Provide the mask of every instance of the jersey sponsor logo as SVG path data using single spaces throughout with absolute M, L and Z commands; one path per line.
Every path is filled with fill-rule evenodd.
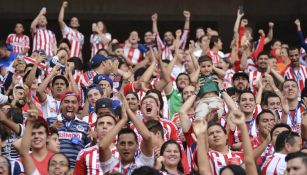
M 78 138 L 80 141 L 82 137 L 82 134 L 81 133 L 73 132 L 59 131 L 59 139 L 69 139 L 69 140 L 73 138 Z
M 85 128 L 83 126 L 79 125 L 77 125 L 76 128 L 80 131 L 85 131 Z

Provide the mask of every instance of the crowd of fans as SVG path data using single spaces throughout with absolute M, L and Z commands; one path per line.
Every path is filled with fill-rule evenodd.
M 31 24 L 32 48 L 29 37 L 23 34 L 25 27 L 20 22 L 15 25 L 15 33 L 10 34 L 5 42 L 0 42 L 0 143 L 1 147 L 0 164 L 0 174 L 57 175 L 63 174 L 88 175 L 118 174 L 131 175 L 172 175 L 189 174 L 212 175 L 257 175 L 307 175 L 307 93 L 306 84 L 307 72 L 306 61 L 307 41 L 304 37 L 299 19 L 288 27 L 297 27 L 298 46 L 292 46 L 273 38 L 274 22 L 268 22 L 269 30 L 267 34 L 260 28 L 257 36 L 252 35 L 253 31 L 244 15 L 243 9 L 239 7 L 233 30 L 233 39 L 230 46 L 230 53 L 223 53 L 223 44 L 218 31 L 208 28 L 196 28 L 196 40 L 190 40 L 190 11 L 183 11 L 184 27 L 174 32 L 159 33 L 157 13 L 151 16 L 152 30 L 145 32 L 143 44 L 137 31 L 131 31 L 128 39 L 121 42 L 111 36 L 102 20 L 92 24 L 90 67 L 85 72 L 82 52 L 84 40 L 89 38 L 78 31 L 79 21 L 77 17 L 72 17 L 68 26 L 64 21 L 65 10 L 68 6 L 68 2 L 64 1 L 59 12 L 58 20 L 63 39 L 57 41 L 54 33 L 47 28 L 46 8 L 42 8 Z

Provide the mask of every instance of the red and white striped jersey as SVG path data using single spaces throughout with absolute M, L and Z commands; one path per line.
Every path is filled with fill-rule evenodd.
M 99 150 L 98 145 L 94 145 L 94 146 L 84 149 L 80 151 L 77 158 L 75 167 L 74 172 L 75 175 L 103 175 L 103 172 L 100 165 L 99 156 Z M 112 155 L 113 157 L 118 158 L 119 158 L 119 154 L 115 147 L 111 149 Z
M 210 50 L 207 52 L 207 56 L 209 56 L 211 58 L 214 65 L 217 65 L 220 59 L 219 54 L 218 56 L 218 52 L 214 52 Z
M 93 112 L 87 116 L 83 117 L 82 120 L 89 124 L 92 129 L 94 129 L 96 124 L 97 118 L 97 114 L 94 112 Z
M 251 91 L 255 94 L 257 93 L 257 91 L 256 84 L 258 80 L 260 80 L 263 74 L 264 73 L 262 73 L 257 70 L 253 71 L 250 71 L 249 74 L 249 83 Z
M 82 50 L 84 42 L 84 38 L 83 34 L 76 30 L 74 30 L 66 25 L 62 31 L 63 38 L 67 38 L 70 42 L 71 47 L 70 52 L 69 58 L 73 57 L 77 57 L 81 58 L 82 56 Z
M 13 51 L 18 53 L 20 54 L 26 50 L 24 49 L 30 49 L 30 40 L 28 36 L 27 35 L 19 34 L 21 35 L 13 34 L 9 34 L 6 40 L 6 43 L 12 45 L 13 47 Z
M 138 48 L 126 47 L 124 49 L 124 56 L 130 60 L 133 64 L 136 64 L 142 61 L 143 56 L 141 51 Z
M 253 71 L 257 71 L 257 67 L 252 57 L 249 57 L 247 60 L 247 69 L 246 70 L 242 70 L 248 73 L 249 72 Z
M 232 83 L 232 78 L 235 72 L 233 69 L 229 69 L 225 72 L 225 76 L 223 80 L 223 86 L 225 89 L 233 86 Z
M 268 157 L 261 168 L 262 175 L 284 175 L 285 171 L 287 167 L 287 164 L 285 160 L 286 154 L 276 153 L 274 153 L 274 154 Z
M 173 46 L 168 46 L 163 42 L 158 33 L 154 33 L 154 37 L 156 40 L 158 47 L 159 49 L 159 46 L 162 50 L 162 57 L 163 61 L 165 59 L 172 60 L 173 58 L 172 51 L 176 50 L 174 49 L 176 48 L 172 45 Z M 180 49 L 184 49 L 187 41 L 189 30 L 184 30 L 181 36 L 180 43 Z
M 80 83 L 82 87 L 87 87 L 93 83 L 93 79 L 97 74 L 97 72 L 92 70 L 84 72 L 82 76 L 81 75 Z
M 97 33 L 93 33 L 93 35 L 92 33 L 90 37 L 91 51 L 91 57 L 92 57 L 96 54 L 98 50 L 104 48 L 106 49 L 106 47 L 103 43 L 101 38 Z M 105 37 L 110 40 L 112 39 L 112 37 L 110 33 L 105 33 Z
M 286 68 L 282 72 L 282 76 L 286 79 L 293 79 L 297 82 L 299 89 L 299 97 L 301 92 L 305 86 L 305 81 L 307 77 L 307 67 L 301 64 L 298 70 L 294 70 L 290 64 L 286 66 Z
M 55 35 L 52 31 L 45 28 L 36 28 L 36 30 L 32 33 L 33 41 L 33 51 L 42 49 L 43 50 L 45 51 L 48 56 L 54 56 L 53 50 L 54 52 L 56 49 L 57 43 Z
M 258 131 L 256 125 L 256 118 L 258 114 L 262 111 L 261 106 L 258 104 L 257 104 L 254 110 L 253 117 L 254 118 L 250 121 L 246 121 L 246 125 L 251 139 L 255 138 L 259 135 L 257 133 Z M 234 143 L 238 143 L 242 142 L 241 137 L 240 129 L 237 126 L 235 130 L 236 131 L 231 131 L 229 134 L 233 136 L 233 139 Z
M 220 171 L 221 168 L 228 165 L 233 164 L 239 165 L 243 163 L 244 157 L 244 153 L 242 152 L 236 152 L 231 150 L 230 149 L 226 155 L 224 155 L 221 153 L 213 150 L 209 150 L 209 156 L 210 160 L 211 170 L 214 175 L 219 175 Z
M 300 105 L 294 110 L 290 110 L 289 113 L 289 115 L 287 117 L 287 123 L 292 129 L 292 131 L 296 132 L 300 134 L 301 134 L 301 128 L 302 114 L 305 110 L 305 108 L 302 104 L 298 104 Z
M 264 163 L 268 156 L 271 156 L 275 152 L 274 148 L 270 143 L 265 149 L 265 151 L 259 156 L 261 157 L 258 157 L 256 161 L 257 165 L 262 165 Z M 257 149 L 262 143 L 260 140 L 259 136 L 251 140 L 253 150 Z
M 33 57 L 22 56 L 22 57 L 27 64 L 35 64 L 36 63 L 36 59 L 32 58 Z M 38 64 L 39 69 L 44 70 L 45 70 L 47 66 L 46 65 L 45 63 L 42 63 Z

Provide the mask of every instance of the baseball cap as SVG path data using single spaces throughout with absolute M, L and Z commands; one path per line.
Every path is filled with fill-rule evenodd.
M 236 78 L 241 77 L 246 78 L 248 80 L 249 79 L 248 74 L 242 71 L 238 71 L 240 72 L 237 72 L 233 75 L 232 80 L 234 81 Z
M 106 98 L 100 98 L 102 99 L 98 99 L 96 102 L 95 107 L 95 111 L 97 114 L 98 109 L 103 108 L 107 108 L 111 111 L 113 112 L 113 104 L 112 99 Z
M 111 78 L 110 79 L 107 75 L 101 74 L 99 74 L 95 76 L 93 80 L 94 85 L 95 84 L 99 84 L 99 82 L 103 80 L 108 81 L 112 89 L 113 89 L 113 82 Z
M 70 96 L 74 96 L 79 100 L 78 94 L 75 93 L 75 92 L 67 90 L 68 91 L 64 91 L 60 96 L 61 101 L 66 97 Z
M 91 67 L 93 68 L 97 68 L 101 63 L 102 62 L 108 60 L 108 58 L 102 55 L 98 54 L 96 54 L 96 56 L 95 54 L 91 60 Z

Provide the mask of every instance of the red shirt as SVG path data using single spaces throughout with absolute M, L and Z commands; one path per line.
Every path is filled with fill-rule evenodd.
M 35 165 L 35 166 L 41 175 L 47 175 L 48 173 L 48 164 L 49 160 L 54 154 L 53 152 L 49 151 L 48 152 L 44 159 L 41 161 L 36 160 L 33 156 L 31 152 L 30 156 L 32 159 Z

